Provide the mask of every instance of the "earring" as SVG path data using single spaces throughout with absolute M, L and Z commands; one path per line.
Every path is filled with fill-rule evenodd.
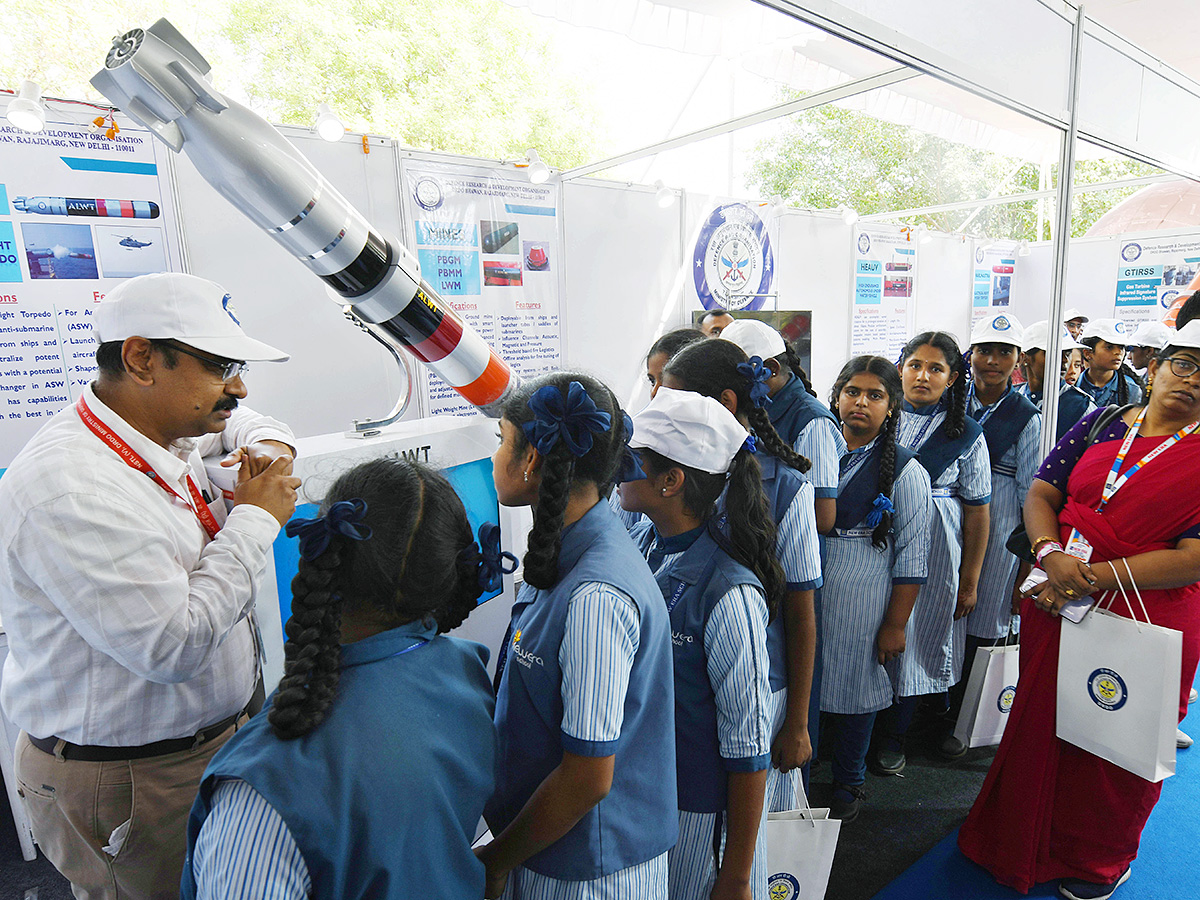
M 525 470 L 524 475 L 524 481 L 528 483 L 529 477 L 529 472 Z
M 666 493 L 666 488 L 664 487 L 661 492 L 663 496 L 665 496 L 667 492 Z

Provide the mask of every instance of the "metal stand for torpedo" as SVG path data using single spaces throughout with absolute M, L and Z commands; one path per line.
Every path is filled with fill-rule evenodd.
M 352 420 L 352 429 L 345 432 L 345 436 L 360 439 L 377 436 L 388 426 L 400 419 L 408 408 L 412 395 L 412 390 L 415 380 L 411 362 L 407 356 L 398 352 L 391 342 L 378 333 L 374 324 L 366 321 L 355 314 L 352 306 L 344 305 L 342 309 L 345 317 L 385 347 L 395 361 L 403 376 L 403 382 L 399 396 L 390 413 L 382 419 Z

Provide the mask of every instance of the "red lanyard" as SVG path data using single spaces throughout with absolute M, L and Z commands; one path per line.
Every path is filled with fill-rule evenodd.
M 81 393 L 76 404 L 76 411 L 85 425 L 121 457 L 126 464 L 137 471 L 147 475 L 160 487 L 182 502 L 187 503 L 180 495 L 131 448 L 118 436 L 93 414 L 87 405 L 83 394 Z M 196 515 L 210 539 L 215 539 L 221 526 L 216 520 L 190 475 L 186 479 L 193 503 L 188 504 Z

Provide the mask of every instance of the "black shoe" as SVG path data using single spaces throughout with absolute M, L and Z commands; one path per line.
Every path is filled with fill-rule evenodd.
M 892 776 L 901 774 L 906 766 L 906 757 L 904 751 L 897 751 L 879 750 L 871 755 L 868 760 L 868 767 L 873 774 L 881 776 Z
M 964 743 L 955 736 L 951 735 L 946 738 L 937 746 L 936 751 L 937 755 L 942 759 L 948 761 L 955 761 L 960 759 L 965 756 L 969 749 Z
M 850 786 L 834 782 L 830 810 L 830 817 L 838 819 L 844 823 L 852 822 L 858 815 L 866 795 L 861 785 Z
M 1058 885 L 1058 891 L 1060 895 L 1068 900 L 1106 900 L 1130 877 L 1131 871 L 1128 866 L 1123 874 L 1114 882 L 1106 884 L 1098 884 L 1078 879 L 1061 879 Z

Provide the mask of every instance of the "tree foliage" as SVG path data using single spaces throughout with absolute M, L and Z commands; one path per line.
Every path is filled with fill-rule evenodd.
M 104 102 L 87 82 L 101 66 L 113 35 L 166 16 L 210 60 L 214 85 L 274 122 L 311 126 L 317 102 L 329 102 L 350 129 L 389 136 L 410 147 L 487 157 L 515 158 L 534 146 L 550 165 L 566 168 L 594 158 L 598 154 L 596 112 L 586 87 L 560 76 L 553 49 L 529 26 L 526 15 L 496 0 L 354 0 L 334 6 L 301 0 L 213 0 L 203 5 L 173 0 L 78 0 L 47 28 L 45 2 L 13 0 L 0 11 L 0 79 L 15 88 L 26 76 L 38 81 L 47 95 Z
M 828 104 L 791 117 L 778 134 L 756 146 L 748 180 L 766 196 L 777 195 L 797 206 L 818 209 L 851 207 L 861 216 L 1039 190 L 1039 166 L 974 148 Z M 956 210 L 910 217 L 905 222 L 944 232 L 962 231 L 990 238 L 1047 240 L 1055 202 L 1051 199 L 1044 203 L 1042 233 L 1038 233 L 1038 206 L 1035 200 L 984 207 L 980 210 Z M 1072 226 L 1072 236 L 1080 236 L 1107 210 L 1138 189 L 1133 187 L 1075 195 Z M 1158 173 L 1157 169 L 1129 160 L 1092 160 L 1076 162 L 1076 184 L 1092 183 Z M 1056 185 L 1058 166 L 1051 166 L 1048 187 Z M 783 99 L 794 99 L 801 95 L 788 92 Z

